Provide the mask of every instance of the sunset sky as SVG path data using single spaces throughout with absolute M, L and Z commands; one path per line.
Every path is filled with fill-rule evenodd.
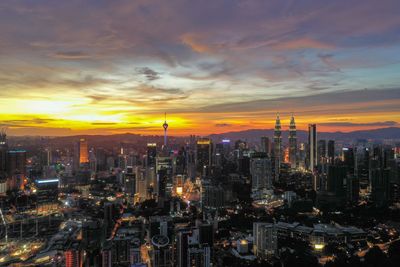
M 130 133 L 151 134 L 162 134 L 162 125 L 166 111 L 171 135 L 204 134 L 251 129 L 273 128 L 276 113 L 280 112 L 284 130 L 288 125 L 292 111 L 299 129 L 305 129 L 308 123 L 317 123 L 319 131 L 345 131 L 400 126 L 400 0 L 395 0 L 275 1 L 242 0 L 210 1 L 141 0 L 41 1 L 9 1 L 0 1 L 0 128 L 6 128 L 9 135 L 57 135 Z

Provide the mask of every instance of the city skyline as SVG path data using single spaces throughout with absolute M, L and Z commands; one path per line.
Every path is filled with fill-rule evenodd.
M 277 112 L 281 115 L 283 130 L 288 129 L 291 113 L 295 116 L 297 129 L 306 130 L 309 123 L 317 124 L 319 131 L 349 131 L 399 126 L 400 81 L 399 10 L 400 2 L 387 0 L 382 2 L 366 1 L 361 5 L 357 2 L 339 1 L 328 3 L 317 1 L 208 1 L 201 3 L 181 1 L 138 1 L 89 2 L 69 1 L 61 4 L 53 1 L 28 2 L 24 1 L 8 1 L 0 4 L 0 89 L 0 128 L 7 128 L 8 135 L 39 135 L 60 136 L 65 135 L 130 133 L 163 135 L 164 112 L 168 114 L 168 135 L 175 136 L 194 134 L 204 135 L 251 129 L 273 129 Z

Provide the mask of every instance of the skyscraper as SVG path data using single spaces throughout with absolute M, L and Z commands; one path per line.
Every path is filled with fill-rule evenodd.
M 159 267 L 172 267 L 173 265 L 173 249 L 170 240 L 167 236 L 161 235 L 156 235 L 151 238 L 151 247 L 149 250 L 150 266 Z
M 87 141 L 83 138 L 82 138 L 76 143 L 74 153 L 74 167 L 75 171 L 78 171 L 80 167 L 84 164 L 90 163 L 89 162 L 89 158 L 88 145 Z
M 332 164 L 334 162 L 335 154 L 335 142 L 334 140 L 330 140 L 328 141 L 327 150 L 328 162 Z
M 252 178 L 252 190 L 255 191 L 272 188 L 272 179 L 271 162 L 266 153 L 260 152 L 259 153 L 255 153 L 252 155 L 250 167 L 250 171 Z
M 270 139 L 268 137 L 264 136 L 262 137 L 261 138 L 261 152 L 266 152 L 269 157 L 271 152 L 271 148 Z
M 319 140 L 317 144 L 318 164 L 323 164 L 327 163 L 327 157 L 326 140 Z
M 177 237 L 177 267 L 189 267 L 193 266 L 204 267 L 209 267 L 211 262 L 211 250 L 212 244 L 202 243 L 201 236 L 202 229 L 196 228 L 191 229 L 185 229 L 178 232 Z
M 24 150 L 9 150 L 7 156 L 7 170 L 8 178 L 10 178 L 10 187 L 14 189 L 23 187 L 24 186 L 24 182 L 27 171 L 26 170 L 26 151 Z
M 7 165 L 7 154 L 8 148 L 7 144 L 6 133 L 3 131 L 1 131 L 0 134 L 0 178 L 4 178 L 6 177 Z
M 276 253 L 278 247 L 278 243 L 277 230 L 273 224 L 260 222 L 254 222 L 253 225 L 253 235 L 254 239 L 253 248 L 254 254 L 258 257 L 264 258 L 272 256 Z
M 65 266 L 68 267 L 77 267 L 81 266 L 82 262 L 82 256 L 80 251 L 76 249 L 70 249 L 64 252 L 65 260 Z
M 292 168 L 296 168 L 297 166 L 297 142 L 296 129 L 295 120 L 293 114 L 292 114 L 290 122 L 289 131 L 289 160 Z
M 202 138 L 197 141 L 196 152 L 196 159 L 197 171 L 201 174 L 207 174 L 211 166 L 212 148 L 212 143 L 210 139 L 206 138 Z
M 309 159 L 309 170 L 314 171 L 314 170 L 317 165 L 317 137 L 316 124 L 309 124 L 309 130 L 308 141 L 309 151 L 308 155 Z
M 157 154 L 157 144 L 155 143 L 148 143 L 147 146 L 147 167 L 155 167 Z
M 280 167 L 281 160 L 282 154 L 282 145 L 281 128 L 281 124 L 279 116 L 279 114 L 277 114 L 274 133 L 274 148 L 275 168 L 275 179 L 279 179 Z
M 80 139 L 79 146 L 79 163 L 82 164 L 87 163 L 89 162 L 88 151 L 88 144 L 86 140 L 84 139 Z

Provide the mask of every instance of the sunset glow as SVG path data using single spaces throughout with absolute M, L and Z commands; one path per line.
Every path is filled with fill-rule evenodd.
M 210 1 L 200 5 L 187 1 L 118 1 L 84 2 L 66 1 L 61 5 L 53 1 L 33 1 L 28 4 L 17 1 L 5 1 L 0 4 L 0 112 L 0 124 L 12 135 L 58 135 L 123 133 L 162 134 L 163 113 L 168 112 L 169 134 L 177 135 L 198 134 L 206 134 L 249 129 L 272 129 L 277 111 L 281 114 L 283 127 L 287 127 L 291 111 L 295 113 L 298 129 L 306 129 L 307 123 L 318 123 L 320 131 L 348 131 L 398 126 L 400 119 L 400 59 L 398 1 L 388 1 L 378 9 L 364 1 L 362 5 L 348 9 L 348 1 L 316 2 L 311 6 L 295 1 L 289 4 L 278 1 Z

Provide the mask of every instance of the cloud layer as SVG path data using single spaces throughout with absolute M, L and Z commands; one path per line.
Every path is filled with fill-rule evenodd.
M 395 0 L 365 0 L 361 6 L 358 1 L 339 0 L 330 2 L 312 1 L 193 1 L 178 0 L 98 1 L 14 1 L 0 2 L 0 125 L 8 127 L 11 134 L 53 134 L 137 132 L 144 133 L 162 133 L 163 112 L 168 112 L 171 134 L 208 133 L 251 128 L 271 128 L 276 112 L 283 114 L 295 113 L 299 127 L 306 127 L 307 123 L 319 123 L 324 130 L 347 130 L 395 126 L 400 122 L 399 108 L 400 104 L 400 18 L 398 14 L 400 2 Z

